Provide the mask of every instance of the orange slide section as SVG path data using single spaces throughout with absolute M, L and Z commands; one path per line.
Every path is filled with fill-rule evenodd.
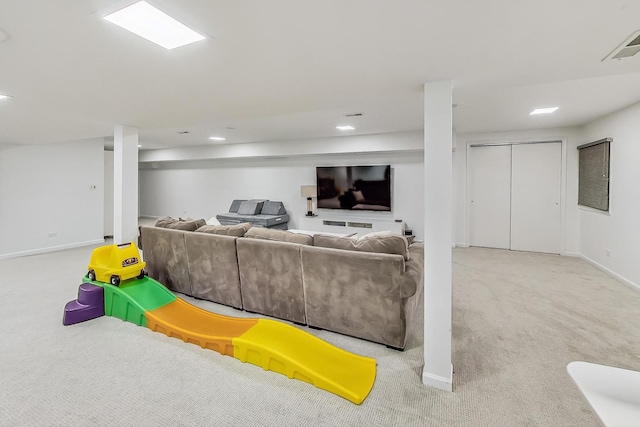
M 192 305 L 179 298 L 174 301 L 155 310 L 144 312 L 147 319 L 147 327 L 154 331 L 212 350 L 228 356 L 234 357 L 232 338 L 240 336 L 257 324 L 259 319 L 247 319 L 233 318 L 216 314 Z
M 310 383 L 317 387 L 339 395 L 357 404 L 362 403 L 372 389 L 376 375 L 376 363 L 374 359 L 354 354 L 334 346 L 300 329 L 277 321 L 266 319 L 251 319 L 228 317 L 204 310 L 178 299 L 156 309 L 145 311 L 147 327 L 153 330 L 200 346 L 286 376 Z

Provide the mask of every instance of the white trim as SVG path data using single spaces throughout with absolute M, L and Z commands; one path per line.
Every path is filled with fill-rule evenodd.
M 638 291 L 640 291 L 640 285 L 637 284 L 629 280 L 607 268 L 582 254 L 578 254 L 579 257 L 591 264 L 602 271 L 612 276 L 618 280 L 633 288 Z
M 568 164 L 568 143 L 567 138 L 564 137 L 560 139 L 561 145 L 561 167 L 560 174 L 561 172 L 560 205 L 560 216 L 561 226 L 560 235 L 561 239 L 560 244 L 560 255 L 565 252 L 567 244 L 567 200 L 567 183 L 568 179 L 567 175 L 568 171 L 567 162 Z
M 578 205 L 578 209 L 584 211 L 598 214 L 607 216 L 611 216 L 610 208 L 609 211 L 605 211 L 589 207 L 588 206 Z
M 32 250 L 25 251 L 6 254 L 0 255 L 0 260 L 4 259 L 15 258 L 24 256 L 40 254 L 57 251 L 76 248 L 98 244 L 106 242 L 104 238 L 94 240 L 63 245 Z
M 453 365 L 451 365 L 451 374 L 450 378 L 446 378 L 433 374 L 423 372 L 422 376 L 422 380 L 423 384 L 443 390 L 449 392 L 453 392 L 453 387 L 452 383 L 453 379 Z
M 469 245 L 463 242 L 455 242 L 454 245 L 454 247 L 458 247 L 467 248 L 469 247 Z
M 580 258 L 582 257 L 581 254 L 580 254 L 576 252 L 564 252 L 560 254 L 563 256 L 572 257 L 576 257 Z

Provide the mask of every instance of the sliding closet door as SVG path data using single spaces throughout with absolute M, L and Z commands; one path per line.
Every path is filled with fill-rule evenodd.
M 511 237 L 511 249 L 516 250 L 552 253 L 561 253 L 561 212 L 560 208 L 561 192 L 561 142 L 553 143 L 523 144 L 512 146 Z
M 468 204 L 470 211 L 470 227 L 469 244 L 473 246 L 510 249 L 510 219 L 511 145 L 502 145 L 500 146 L 473 146 L 469 148 L 468 171 Z

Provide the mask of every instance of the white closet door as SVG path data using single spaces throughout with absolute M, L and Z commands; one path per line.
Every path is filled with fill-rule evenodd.
M 510 144 L 500 146 L 488 146 L 470 147 L 469 151 L 468 172 L 468 204 L 470 211 L 470 229 L 469 242 L 471 246 L 475 246 L 510 249 L 510 214 L 511 148 Z
M 552 253 L 561 253 L 561 211 L 560 207 L 561 193 L 561 143 L 552 143 L 512 145 L 512 178 L 511 207 L 511 249 L 516 250 Z

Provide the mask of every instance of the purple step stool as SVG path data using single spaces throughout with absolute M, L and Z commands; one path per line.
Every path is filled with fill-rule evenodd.
M 66 304 L 63 319 L 63 325 L 69 325 L 93 319 L 104 315 L 104 288 L 88 283 L 84 283 L 79 286 L 78 296 L 77 300 L 71 301 Z

